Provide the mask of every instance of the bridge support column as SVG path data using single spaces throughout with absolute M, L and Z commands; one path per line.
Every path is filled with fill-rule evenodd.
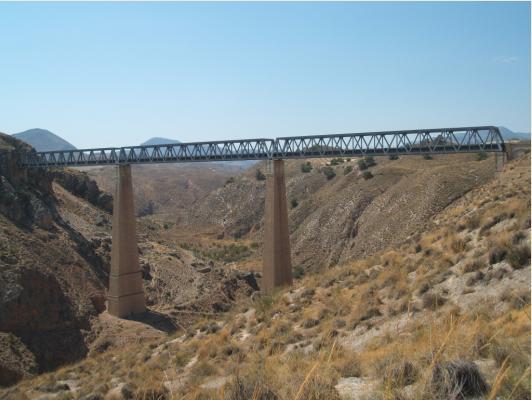
M 495 154 L 495 158 L 496 172 L 500 172 L 503 170 L 504 166 L 508 161 L 510 159 L 508 154 L 505 150 L 504 152 L 496 152 Z
M 111 270 L 109 280 L 108 303 L 108 311 L 112 316 L 125 317 L 134 313 L 140 313 L 145 311 L 145 302 L 142 279 L 139 263 L 133 196 L 131 169 L 130 165 L 118 165 L 117 170 L 116 188 L 114 196 L 112 226 Z
M 262 284 L 264 291 L 268 292 L 279 286 L 292 285 L 292 270 L 288 223 L 287 201 L 286 194 L 284 168 L 284 160 L 273 160 L 273 170 L 267 173 L 264 225 L 263 265 Z

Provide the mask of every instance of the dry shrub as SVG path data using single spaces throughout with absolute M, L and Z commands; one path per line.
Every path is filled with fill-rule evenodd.
M 508 302 L 512 308 L 517 310 L 521 309 L 530 304 L 531 298 L 530 291 L 525 289 L 520 290 L 516 290 L 506 291 L 500 296 L 500 300 L 504 302 Z
M 424 295 L 422 299 L 424 308 L 433 309 L 439 308 L 440 307 L 446 303 L 447 299 L 439 293 L 433 292 L 429 292 Z
M 486 265 L 483 261 L 479 259 L 476 259 L 470 262 L 469 262 L 463 266 L 462 271 L 464 274 L 467 273 L 474 272 L 484 268 Z
M 443 362 L 437 363 L 434 367 L 429 387 L 430 394 L 436 399 L 448 400 L 449 399 L 461 399 L 465 397 L 481 396 L 487 393 L 488 386 L 477 366 L 472 362 L 461 360 L 457 360 L 452 362 Z
M 515 269 L 520 269 L 529 264 L 530 264 L 530 245 L 527 243 L 520 243 L 516 245 L 512 245 L 508 246 L 506 258 L 510 265 Z
M 481 227 L 480 231 L 481 235 L 496 225 L 509 217 L 510 216 L 506 213 L 504 212 L 495 216 L 489 221 Z
M 205 360 L 200 360 L 193 365 L 190 371 L 190 375 L 193 381 L 197 382 L 201 381 L 204 377 L 212 376 L 217 374 L 217 369 L 211 364 Z
M 468 242 L 466 239 L 462 238 L 456 238 L 451 242 L 450 246 L 453 252 L 457 254 L 462 253 L 467 250 L 468 246 Z
M 338 393 L 335 388 L 335 382 L 327 378 L 322 376 L 318 373 L 306 383 L 298 399 L 303 400 L 325 400 L 323 399 L 332 400 L 341 400 Z
M 395 388 L 401 388 L 412 384 L 416 382 L 419 376 L 419 370 L 411 361 L 403 359 L 396 362 L 390 362 L 386 368 L 384 374 L 384 378 L 385 386 Z
M 361 377 L 362 373 L 360 361 L 354 353 L 342 350 L 339 354 L 337 359 L 333 362 L 332 366 L 338 373 L 342 377 Z
M 489 253 L 489 263 L 493 265 L 498 263 L 504 260 L 506 256 L 507 252 L 506 248 L 499 245 L 497 245 L 491 249 Z
M 478 215 L 478 213 L 467 218 L 465 226 L 470 230 L 474 230 L 478 228 L 480 225 L 480 218 Z
M 517 400 L 530 400 L 531 396 L 530 366 L 524 369 L 519 368 L 509 367 L 506 371 L 504 378 L 497 393 L 501 395 L 496 397 L 499 398 Z
M 276 400 L 279 398 L 262 380 L 257 377 L 252 378 L 250 377 L 237 376 L 229 382 L 225 387 L 224 400 L 247 400 L 251 399 L 258 400 Z
M 137 400 L 165 400 L 170 398 L 167 389 L 163 386 L 159 384 L 159 385 L 150 386 L 139 389 L 136 393 L 134 398 Z

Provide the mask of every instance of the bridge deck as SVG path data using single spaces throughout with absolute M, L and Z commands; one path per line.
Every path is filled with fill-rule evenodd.
M 305 158 L 380 155 L 396 154 L 407 155 L 478 152 L 504 152 L 504 142 L 498 128 L 490 126 L 470 127 L 378 132 L 309 136 L 283 137 L 274 139 L 250 139 L 125 147 L 37 152 L 27 153 L 22 164 L 32 167 L 47 167 L 130 164 L 197 162 Z

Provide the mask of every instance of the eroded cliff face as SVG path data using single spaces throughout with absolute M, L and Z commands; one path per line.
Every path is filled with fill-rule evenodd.
M 23 168 L 20 163 L 21 153 L 31 151 L 31 147 L 7 135 L 0 134 L 0 355 L 0 385 L 9 385 L 26 376 L 53 369 L 62 364 L 80 359 L 87 353 L 87 342 L 90 338 L 90 318 L 101 312 L 108 267 L 97 252 L 95 245 L 63 221 L 57 210 L 57 202 L 52 185 L 54 175 L 44 170 Z

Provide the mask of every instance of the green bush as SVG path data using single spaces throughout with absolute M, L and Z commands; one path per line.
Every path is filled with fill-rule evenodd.
M 293 274 L 294 278 L 298 279 L 303 277 L 305 273 L 305 271 L 304 269 L 300 264 L 293 269 Z
M 257 168 L 255 175 L 256 179 L 259 181 L 265 180 L 266 178 L 266 177 L 259 168 L 258 170 Z
M 333 179 L 336 175 L 332 167 L 328 166 L 327 166 L 322 169 L 322 170 L 327 179 L 328 180 L 329 180 Z
M 351 166 L 346 166 L 344 169 L 344 175 L 346 175 L 350 173 L 351 171 L 352 173 L 353 167 Z
M 249 248 L 245 245 L 239 244 L 235 244 L 231 243 L 220 248 L 209 249 L 205 250 L 196 248 L 195 250 L 202 256 L 216 261 L 229 262 L 233 262 L 238 261 L 247 257 L 251 255 Z
M 331 159 L 330 164 L 331 166 L 335 166 L 343 163 L 344 161 L 344 159 L 340 157 L 339 158 L 335 158 Z
M 431 160 L 433 159 L 432 155 L 428 154 L 426 154 L 422 157 L 426 160 Z
M 363 177 L 365 180 L 369 180 L 369 179 L 373 178 L 373 174 L 369 171 L 364 171 L 363 173 Z
M 370 156 L 368 156 L 364 158 L 365 162 L 368 167 L 368 168 L 376 165 L 376 161 L 375 161 L 374 157 Z
M 297 199 L 293 198 L 292 200 L 291 198 L 291 206 L 292 208 L 296 208 L 298 205 L 299 204 Z
M 398 160 L 399 158 L 400 157 L 396 154 L 390 154 L 389 156 L 389 160 Z
M 313 168 L 311 163 L 307 161 L 306 163 L 301 164 L 301 170 L 303 173 L 307 173 L 311 172 Z
M 364 157 L 364 159 L 359 160 L 357 163 L 360 170 L 365 170 L 371 167 L 376 165 L 376 163 L 374 159 L 374 157 L 370 156 L 366 157 Z
M 488 154 L 485 152 L 481 152 L 477 153 L 477 161 L 487 160 L 486 159 L 488 158 Z

